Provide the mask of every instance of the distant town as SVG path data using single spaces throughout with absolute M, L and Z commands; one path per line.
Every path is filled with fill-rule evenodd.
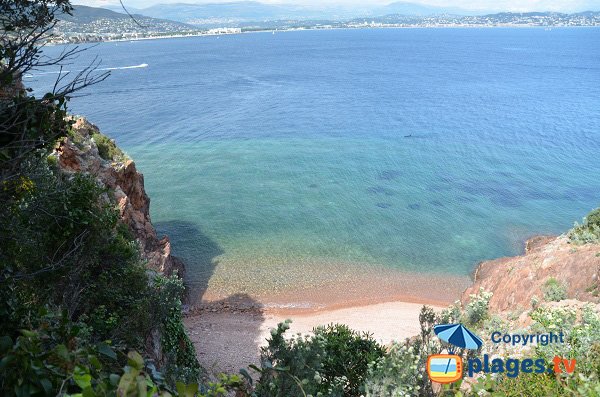
M 393 28 L 483 27 L 543 27 L 547 28 L 564 27 L 600 27 L 600 12 L 585 12 L 574 14 L 532 12 L 528 13 L 501 13 L 477 16 L 447 15 L 418 16 L 400 15 L 396 14 L 378 17 L 356 18 L 344 21 L 310 20 L 279 20 L 255 22 L 227 22 L 227 26 L 215 27 L 198 26 L 186 23 L 140 16 L 130 16 L 107 10 L 100 12 L 93 12 L 94 8 L 80 6 L 73 14 L 55 26 L 50 42 L 55 44 L 109 41 L 136 40 L 173 37 L 182 37 L 208 35 L 225 35 L 261 31 L 277 31 L 316 29 L 326 29 Z

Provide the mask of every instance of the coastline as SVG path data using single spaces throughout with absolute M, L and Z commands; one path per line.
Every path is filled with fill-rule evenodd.
M 46 44 L 49 46 L 53 46 L 75 44 L 89 44 L 119 42 L 131 42 L 148 40 L 181 39 L 196 37 L 212 37 L 231 36 L 260 33 L 267 34 L 272 32 L 283 33 L 287 32 L 306 31 L 341 30 L 398 29 L 498 29 L 563 29 L 586 28 L 600 28 L 600 26 L 591 25 L 577 26 L 551 26 L 529 25 L 524 24 L 520 25 L 514 25 L 510 24 L 502 25 L 471 25 L 450 24 L 446 25 L 418 26 L 388 26 L 346 27 L 310 28 L 268 29 L 243 31 L 239 33 L 225 33 L 221 34 L 205 33 L 179 34 L 155 36 L 120 39 L 97 40 L 83 41 L 71 41 L 67 40 L 53 41 Z
M 357 331 L 370 333 L 381 344 L 388 345 L 394 341 L 402 341 L 420 333 L 419 314 L 424 304 L 439 312 L 458 300 L 464 303 L 469 293 L 474 293 L 481 281 L 480 269 L 508 260 L 520 260 L 528 255 L 553 248 L 560 237 L 539 235 L 528 238 L 523 243 L 523 252 L 517 256 L 482 261 L 475 266 L 469 277 L 441 275 L 429 275 L 392 271 L 364 274 L 352 284 L 347 282 L 329 285 L 323 288 L 294 291 L 276 297 L 281 301 L 307 302 L 307 297 L 322 304 L 317 306 L 268 304 L 241 294 L 220 300 L 205 299 L 200 304 L 188 309 L 184 322 L 196 350 L 198 359 L 211 376 L 216 376 L 221 372 L 235 372 L 252 364 L 259 365 L 261 347 L 265 346 L 271 330 L 279 323 L 288 319 L 292 320 L 287 336 L 310 333 L 314 327 L 336 323 L 342 323 Z M 391 287 L 400 283 L 409 288 L 392 293 Z M 362 289 L 363 295 L 356 295 L 357 287 Z M 435 293 L 442 287 L 444 294 Z
M 316 262 L 298 265 L 283 263 L 279 266 L 262 268 L 256 280 L 241 267 L 237 269 L 235 278 L 231 277 L 232 268 L 221 264 L 208 282 L 206 288 L 189 287 L 189 301 L 191 313 L 239 311 L 248 311 L 257 310 L 278 315 L 299 315 L 392 302 L 401 302 L 446 307 L 459 299 L 465 289 L 472 284 L 471 276 L 436 273 L 420 273 L 364 264 L 330 263 Z M 258 268 L 250 265 L 249 270 L 256 273 Z
M 419 316 L 422 304 L 412 302 L 392 301 L 381 303 L 373 303 L 342 308 L 330 308 L 309 312 L 262 311 L 255 309 L 242 311 L 231 308 L 218 311 L 207 311 L 200 314 L 188 314 L 183 320 L 189 336 L 195 347 L 200 364 L 207 370 L 209 375 L 216 376 L 222 372 L 237 373 L 240 368 L 247 368 L 249 364 L 260 365 L 260 348 L 265 346 L 271 330 L 279 323 L 291 318 L 290 330 L 285 334 L 289 337 L 299 334 L 309 334 L 315 327 L 335 323 L 342 323 L 357 331 L 370 333 L 379 343 L 387 345 L 394 341 L 403 341 L 420 333 Z M 440 312 L 445 306 L 430 306 Z
M 462 293 L 471 283 L 469 276 L 456 276 L 410 273 L 389 269 L 385 272 L 380 268 L 378 272 L 367 272 L 340 280 L 332 280 L 317 287 L 290 290 L 284 293 L 265 295 L 236 294 L 226 297 L 207 291 L 200 302 L 187 308 L 184 323 L 196 350 L 198 360 L 212 377 L 222 372 L 235 373 L 251 364 L 260 365 L 260 348 L 265 346 L 271 330 L 279 323 L 288 319 L 292 320 L 287 336 L 310 333 L 315 327 L 336 323 L 345 324 L 354 330 L 371 334 L 381 344 L 387 345 L 394 341 L 403 341 L 420 333 L 419 314 L 424 304 L 439 312 L 460 298 Z

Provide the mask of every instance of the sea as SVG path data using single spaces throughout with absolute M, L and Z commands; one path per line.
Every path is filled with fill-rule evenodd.
M 159 234 L 169 234 L 174 252 L 186 262 L 186 282 L 226 294 L 282 291 L 302 284 L 317 285 L 323 273 L 332 280 L 344 266 L 366 275 L 381 269 L 435 277 L 468 276 L 481 260 L 523 253 L 524 241 L 531 236 L 562 234 L 600 203 L 600 28 L 419 28 L 401 29 L 312 30 L 85 44 L 85 51 L 63 68 L 73 75 L 95 60 L 101 61 L 100 70 L 110 70 L 110 78 L 73 96 L 69 111 L 86 116 L 136 161 L 151 199 L 151 216 Z M 55 67 L 27 75 L 26 83 L 40 93 L 49 90 L 57 76 Z M 50 57 L 64 50 L 63 45 L 44 49 Z

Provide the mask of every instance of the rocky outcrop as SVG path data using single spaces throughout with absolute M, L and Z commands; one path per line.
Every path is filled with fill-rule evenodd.
M 550 278 L 554 278 L 565 287 L 568 298 L 592 302 L 598 302 L 598 286 L 600 267 L 600 244 L 573 245 L 565 235 L 558 237 L 537 237 L 527 242 L 525 252 L 522 256 L 502 258 L 483 262 L 478 266 L 473 274 L 473 285 L 464 292 L 462 299 L 463 303 L 469 302 L 469 294 L 475 294 L 482 288 L 493 293 L 490 303 L 491 312 L 517 315 L 532 308 L 532 303 L 543 302 L 545 285 Z
M 176 271 L 182 277 L 184 269 L 182 262 L 172 255 L 170 242 L 167 236 L 158 239 L 156 231 L 151 222 L 149 210 L 150 200 L 144 189 L 144 177 L 136 168 L 135 163 L 124 155 L 109 139 L 99 133 L 99 129 L 84 118 L 76 118 L 73 125 L 73 133 L 59 143 L 55 150 L 56 157 L 61 168 L 68 172 L 83 172 L 95 176 L 100 184 L 108 188 L 111 200 L 117 205 L 123 222 L 128 225 L 131 231 L 139 242 L 142 256 L 147 262 L 147 267 L 164 274 L 171 275 Z M 104 159 L 100 154 L 97 140 L 102 139 Z M 107 145 L 114 150 L 105 150 Z

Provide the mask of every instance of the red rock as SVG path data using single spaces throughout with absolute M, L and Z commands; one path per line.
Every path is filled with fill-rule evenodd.
M 109 189 L 112 201 L 117 205 L 122 221 L 127 224 L 140 245 L 142 257 L 147 261 L 147 267 L 166 275 L 171 275 L 176 271 L 182 278 L 184 270 L 183 263 L 171 254 L 171 246 L 168 236 L 158 237 L 150 218 L 150 199 L 145 191 L 143 175 L 137 171 L 134 161 L 130 159 L 114 159 L 110 161 L 102 159 L 99 154 L 97 145 L 92 138 L 92 134 L 99 133 L 99 129 L 84 118 L 77 118 L 73 126 L 76 139 L 66 138 L 61 141 L 55 152 L 60 167 L 67 172 L 83 172 L 95 176 L 98 182 Z

